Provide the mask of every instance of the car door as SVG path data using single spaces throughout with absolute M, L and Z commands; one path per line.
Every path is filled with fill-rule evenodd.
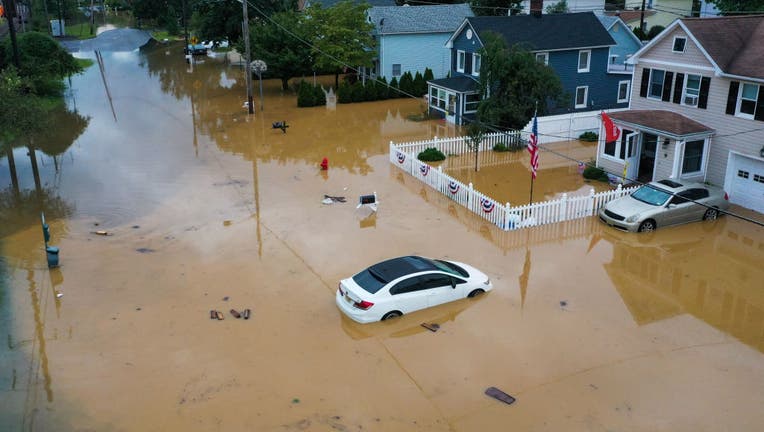
M 430 307 L 456 300 L 456 299 L 460 298 L 459 293 L 461 291 L 455 288 L 454 278 L 449 275 L 441 273 L 431 273 L 421 276 L 420 276 L 423 286 L 427 292 L 428 306 Z
M 678 224 L 686 222 L 694 207 L 699 207 L 689 199 L 690 191 L 683 191 L 678 193 L 670 199 L 661 213 L 655 216 L 658 227 L 662 226 Z
M 427 292 L 419 276 L 411 276 L 396 283 L 390 290 L 390 299 L 392 303 L 387 308 L 389 311 L 398 310 L 405 314 L 428 307 Z

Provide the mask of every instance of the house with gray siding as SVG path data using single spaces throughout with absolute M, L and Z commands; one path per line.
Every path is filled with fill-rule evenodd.
M 610 49 L 617 44 L 593 12 L 582 13 L 503 16 L 484 16 L 467 18 L 446 43 L 451 53 L 450 60 L 451 73 L 448 78 L 436 79 L 428 82 L 429 107 L 431 115 L 440 116 L 455 124 L 463 124 L 474 117 L 480 98 L 477 84 L 480 74 L 482 39 L 489 32 L 493 32 L 504 38 L 508 46 L 522 44 L 533 53 L 538 61 L 552 68 L 560 78 L 567 99 L 564 105 L 551 106 L 548 114 L 552 115 L 576 112 L 628 107 L 628 98 L 619 98 L 619 91 L 623 97 L 623 89 L 619 88 L 620 82 L 629 79 L 629 74 L 609 73 L 608 68 Z
M 401 75 L 407 71 L 414 75 L 418 72 L 424 73 L 426 68 L 430 68 L 436 78 L 444 77 L 450 71 L 450 52 L 445 47 L 445 43 L 466 17 L 475 16 L 467 3 L 461 4 L 413 6 L 371 7 L 367 12 L 367 19 L 374 27 L 373 34 L 376 40 L 377 55 L 371 72 L 372 76 L 384 77 L 389 81 L 393 78 L 400 79 Z
M 630 59 L 635 68 L 630 110 L 610 113 L 614 123 L 623 131 L 617 141 L 605 143 L 602 138 L 598 148 L 597 163 L 608 172 L 625 173 L 626 179 L 637 179 L 642 182 L 666 178 L 706 182 L 723 187 L 732 203 L 764 213 L 764 43 L 764 16 L 737 16 L 716 18 L 686 18 L 675 21 Z

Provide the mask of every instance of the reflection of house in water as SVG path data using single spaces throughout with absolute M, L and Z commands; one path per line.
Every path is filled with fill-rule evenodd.
M 671 245 L 646 242 L 641 246 L 638 239 L 633 242 L 613 241 L 613 261 L 603 265 L 637 324 L 642 325 L 687 313 L 735 337 L 759 350 L 764 352 L 764 292 L 761 288 L 764 277 L 764 240 L 760 235 L 757 239 L 731 229 L 728 224 L 709 239 L 688 241 Z

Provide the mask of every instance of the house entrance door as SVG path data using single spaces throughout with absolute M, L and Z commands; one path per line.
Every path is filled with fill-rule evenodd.
M 624 170 L 626 179 L 624 181 L 625 184 L 632 182 L 636 180 L 639 167 L 639 133 L 631 133 L 626 136 L 626 146 L 625 163 L 626 165 Z
M 447 122 L 455 123 L 456 113 L 456 94 L 448 92 L 447 95 L 447 102 L 446 111 L 447 109 L 446 118 Z

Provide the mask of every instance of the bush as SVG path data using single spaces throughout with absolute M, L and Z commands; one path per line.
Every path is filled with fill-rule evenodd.
M 337 90 L 337 103 L 351 103 L 352 90 L 351 86 L 346 84 L 341 84 Z
M 598 139 L 598 134 L 594 132 L 590 131 L 588 131 L 583 133 L 579 136 L 579 140 L 589 142 L 596 142 Z
M 297 89 L 298 97 L 297 103 L 298 107 L 310 107 L 324 105 L 326 104 L 326 100 L 325 95 L 321 87 L 312 85 L 303 80 L 301 80 Z
M 399 83 L 399 87 L 402 93 L 399 97 L 407 97 L 415 93 L 413 78 L 412 74 L 407 70 L 401 77 Z
M 390 82 L 389 87 L 388 98 L 398 98 L 402 96 L 398 90 L 399 90 L 399 83 L 396 77 L 393 77 L 391 81 Z
M 389 86 L 385 77 L 383 77 L 379 79 L 378 78 L 377 82 L 379 86 L 378 89 L 378 98 L 381 100 L 388 99 L 390 96 L 390 91 Z
M 365 90 L 363 84 L 360 82 L 356 82 L 351 85 L 351 102 L 363 102 L 365 95 Z
M 601 168 L 589 165 L 584 169 L 583 173 L 583 177 L 587 179 L 597 180 L 601 181 L 608 182 L 608 178 L 607 173 L 603 170 Z
M 418 97 L 424 96 L 427 92 L 427 84 L 424 79 L 421 73 L 417 71 L 414 78 L 413 83 L 413 94 Z
M 502 143 L 498 143 L 493 146 L 493 150 L 497 152 L 507 152 L 511 150 L 509 147 Z
M 440 151 L 436 148 L 432 147 L 428 147 L 423 151 L 418 154 L 417 158 L 421 161 L 441 161 L 446 159 L 445 154 Z

